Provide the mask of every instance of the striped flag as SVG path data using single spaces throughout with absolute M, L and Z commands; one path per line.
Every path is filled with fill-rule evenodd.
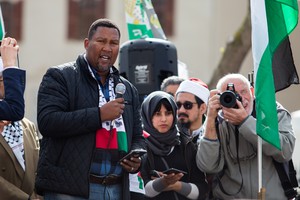
M 144 9 L 144 12 L 146 12 L 150 25 L 153 35 L 154 38 L 164 39 L 165 40 L 167 39 L 159 21 L 158 17 L 153 7 L 152 2 L 151 0 L 142 0 L 142 4 Z
M 96 135 L 96 148 L 109 149 L 118 149 L 119 151 L 128 152 L 127 137 L 126 138 L 127 135 L 123 127 L 121 131 L 120 131 L 115 128 L 111 129 L 113 130 L 108 130 L 104 128 L 97 130 Z
M 2 41 L 2 39 L 3 39 L 5 35 L 5 31 L 3 18 L 2 13 L 1 4 L 0 6 L 0 41 Z
M 288 36 L 294 29 L 298 22 L 298 7 L 297 0 L 251 0 L 252 41 L 252 45 L 254 69 L 255 86 L 256 106 L 256 115 L 257 119 L 256 126 L 257 132 L 260 137 L 277 148 L 281 150 L 278 128 L 278 121 L 277 116 L 275 92 L 284 89 L 290 85 L 299 83 L 299 79 L 295 68 Z
M 129 39 L 132 40 L 132 39 L 149 38 L 155 38 L 166 39 L 166 37 L 161 27 L 160 23 L 156 14 L 153 7 L 151 0 L 125 0 L 126 22 L 127 22 Z

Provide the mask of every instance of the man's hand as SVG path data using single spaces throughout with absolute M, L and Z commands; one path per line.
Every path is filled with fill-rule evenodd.
M 105 104 L 101 107 L 99 108 L 100 110 L 101 116 L 101 120 L 104 121 L 111 121 L 115 119 L 120 117 L 123 114 L 125 106 L 124 102 L 124 98 L 119 98 L 112 100 Z
M 13 38 L 7 37 L 2 40 L 0 49 L 1 53 L 1 55 L 3 62 L 3 66 L 4 68 L 13 66 L 17 66 L 17 54 L 19 50 L 19 47 L 16 40 Z
M 121 163 L 120 161 L 120 165 L 128 172 L 131 173 L 136 172 L 139 168 L 141 164 L 141 158 L 139 157 L 132 157 L 129 159 L 124 159 Z
M 218 112 L 221 108 L 220 99 L 220 95 L 218 95 L 219 91 L 217 90 L 211 90 L 210 93 L 210 97 L 208 102 L 207 117 L 210 118 L 215 119 L 217 117 L 218 113 Z
M 239 125 L 248 117 L 248 113 L 247 112 L 240 101 L 237 101 L 238 108 L 229 108 L 223 107 L 222 110 L 224 119 L 228 122 L 234 125 Z
M 210 91 L 210 97 L 208 102 L 207 111 L 206 125 L 205 130 L 204 137 L 208 139 L 215 140 L 217 139 L 217 134 L 215 124 L 215 120 L 217 116 L 219 111 L 222 107 L 220 103 L 220 94 L 219 96 L 220 91 L 216 89 Z

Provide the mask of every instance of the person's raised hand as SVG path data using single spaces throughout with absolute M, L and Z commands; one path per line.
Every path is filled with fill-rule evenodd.
M 228 108 L 224 107 L 222 110 L 223 112 L 223 116 L 225 120 L 226 121 L 235 125 L 239 125 L 248 117 L 248 113 L 247 112 L 240 101 L 235 102 L 237 103 L 238 108 Z
M 215 89 L 216 90 L 211 90 L 210 93 L 210 97 L 208 103 L 207 112 L 207 116 L 213 118 L 217 117 L 218 112 L 221 108 L 220 99 L 219 91 Z
M 4 38 L 1 42 L 1 46 L 0 48 L 3 65 L 4 68 L 12 66 L 17 66 L 17 54 L 19 50 L 19 47 L 16 40 L 14 38 L 6 37 L 8 38 Z

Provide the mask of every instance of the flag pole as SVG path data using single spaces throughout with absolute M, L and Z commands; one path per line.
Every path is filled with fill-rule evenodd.
M 266 191 L 265 188 L 262 187 L 262 139 L 259 135 L 257 138 L 257 148 L 258 146 L 257 152 L 258 166 L 257 164 L 258 170 L 258 199 L 261 200 L 265 200 L 265 195 Z M 254 71 L 248 73 L 248 79 L 250 83 L 250 88 L 253 95 L 254 97 Z
M 262 185 L 262 139 L 259 135 L 258 138 L 258 143 L 257 147 L 258 146 L 257 152 L 258 158 L 257 156 L 258 162 L 258 199 L 261 200 L 265 200 L 265 195 L 266 191 L 264 187 Z
M 259 191 L 262 187 L 262 140 L 260 136 L 258 136 L 258 151 L 257 149 L 258 153 L 258 181 Z

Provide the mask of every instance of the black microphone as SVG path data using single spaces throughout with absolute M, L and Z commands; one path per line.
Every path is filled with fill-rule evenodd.
M 126 86 L 122 83 L 118 83 L 115 88 L 116 98 L 123 98 L 123 96 L 126 90 Z
M 115 98 L 123 98 L 123 96 L 126 90 L 126 86 L 122 83 L 118 83 L 115 88 L 115 94 L 116 94 Z M 115 123 L 115 120 L 112 120 L 111 123 L 110 127 L 110 131 L 111 131 Z M 125 102 L 124 100 L 124 104 L 127 104 L 126 100 Z

